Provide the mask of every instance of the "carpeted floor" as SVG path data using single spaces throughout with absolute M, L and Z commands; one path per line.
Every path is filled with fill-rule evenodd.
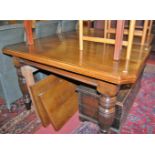
M 17 134 L 22 133 L 32 133 L 39 129 L 41 126 L 40 120 L 37 118 L 33 108 L 33 106 L 31 110 L 28 110 L 30 111 L 25 110 L 25 106 L 22 99 L 20 99 L 16 102 L 13 105 L 10 111 L 7 109 L 2 99 L 0 101 L 0 133 L 8 133 L 13 134 L 13 133 Z
M 122 127 L 120 134 L 121 133 L 155 133 L 155 61 L 154 56 L 149 59 L 142 78 L 142 86 L 138 93 L 134 103 L 130 111 L 126 121 Z M 20 99 L 15 103 L 13 105 L 11 110 L 9 111 L 7 110 L 3 100 L 1 98 L 0 101 L 0 133 L 35 133 L 42 127 L 40 122 L 38 118 L 36 116 L 33 107 L 30 111 L 26 111 L 22 99 Z M 77 127 L 70 133 L 81 133 L 79 134 L 88 133 L 99 133 L 99 129 L 97 125 L 87 122 L 85 122 L 80 124 L 78 128 Z
M 119 133 L 124 134 L 154 134 L 155 132 L 155 64 L 147 64 L 144 71 L 141 82 L 141 87 L 134 101 L 132 108 L 131 108 L 128 116 Z M 85 122 L 81 124 L 79 128 L 75 129 L 76 130 L 72 132 L 74 133 L 78 133 L 82 134 L 87 133 L 99 133 L 99 127 L 93 123 Z
M 143 75 L 141 83 L 142 84 L 141 88 L 138 93 L 135 100 L 133 105 L 128 116 L 128 117 L 121 130 L 121 133 L 149 133 L 147 134 L 155 133 L 155 65 L 147 65 L 147 66 Z

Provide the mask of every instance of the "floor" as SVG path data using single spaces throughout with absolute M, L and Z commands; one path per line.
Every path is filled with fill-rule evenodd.
M 76 112 L 71 118 L 59 131 L 55 131 L 55 129 L 50 125 L 47 127 L 46 128 L 42 127 L 37 131 L 36 130 L 35 134 L 63 134 L 63 133 L 67 134 L 72 133 L 79 125 L 80 127 L 80 122 L 78 114 L 78 112 Z

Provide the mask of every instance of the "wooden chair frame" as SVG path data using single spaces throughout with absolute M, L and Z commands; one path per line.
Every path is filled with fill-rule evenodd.
M 26 36 L 26 40 L 28 45 L 33 45 L 34 43 L 33 37 L 32 26 L 32 20 L 24 20 L 24 25 Z
M 141 37 L 141 41 L 140 44 L 143 45 L 145 44 L 146 40 L 149 41 L 149 38 L 151 33 L 153 21 L 151 20 L 146 20 L 145 19 L 144 24 L 143 26 L 136 26 L 135 24 L 134 36 L 136 36 Z M 109 23 L 107 24 L 108 26 L 106 28 L 106 32 L 109 36 L 109 34 L 114 34 L 116 33 L 116 29 L 111 27 L 111 21 L 109 20 L 105 22 Z M 129 33 L 128 27 L 125 26 L 124 33 L 124 35 L 128 35 Z M 138 29 L 140 30 L 137 30 Z M 151 43 L 151 40 L 150 41 Z
M 130 59 L 131 52 L 133 40 L 134 35 L 135 25 L 136 21 L 135 20 L 131 20 L 130 23 L 128 35 L 128 41 L 123 41 L 124 30 L 124 26 L 125 22 L 124 20 L 119 20 L 117 21 L 116 34 L 116 39 L 111 39 L 107 38 L 107 34 L 108 32 L 106 27 L 108 27 L 108 21 L 105 21 L 105 25 L 104 38 L 88 36 L 83 35 L 83 22 L 81 19 L 79 22 L 79 38 L 80 50 L 83 50 L 83 41 L 89 41 L 102 43 L 109 44 L 113 44 L 115 45 L 114 56 L 114 60 L 119 60 L 120 58 L 120 57 L 122 46 L 127 46 L 127 54 L 126 59 Z

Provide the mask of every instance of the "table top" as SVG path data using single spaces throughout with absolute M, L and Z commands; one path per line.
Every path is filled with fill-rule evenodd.
M 96 43 L 84 41 L 84 50 L 82 51 L 79 50 L 79 46 L 78 33 L 76 32 L 70 32 L 68 33 L 64 33 L 60 35 L 56 35 L 51 37 L 40 38 L 35 40 L 34 45 L 28 45 L 25 43 L 21 43 L 13 45 L 10 45 L 4 48 L 3 51 L 6 54 L 32 61 L 46 65 L 62 69 L 67 71 L 86 76 L 96 79 L 105 81 L 110 82 L 115 84 L 119 84 L 134 83 L 137 79 L 144 66 L 146 60 L 149 54 L 150 49 L 142 46 L 136 45 L 133 46 L 132 51 L 130 62 L 125 59 L 126 55 L 126 49 L 127 48 L 123 47 L 121 55 L 121 59 L 118 61 L 113 61 L 114 46 L 100 43 Z

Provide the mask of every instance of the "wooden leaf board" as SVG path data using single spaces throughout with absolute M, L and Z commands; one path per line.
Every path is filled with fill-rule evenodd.
M 58 84 L 53 87 L 53 89 L 50 89 L 48 90 L 44 93 L 39 96 L 40 99 L 49 117 L 51 123 L 56 130 L 59 130 L 78 109 L 77 99 L 77 95 L 75 91 L 76 86 L 73 84 L 69 82 L 64 80 L 60 80 Z
M 48 90 L 48 89 L 52 89 L 59 81 L 60 79 L 55 76 L 51 75 L 53 76 L 49 76 L 45 78 L 42 80 L 41 80 L 34 85 L 30 87 L 30 91 L 31 90 L 34 103 L 32 104 L 35 104 L 36 110 L 39 116 L 43 126 L 45 127 L 50 124 L 50 121 L 48 116 L 43 105 L 42 106 L 42 102 L 41 102 L 39 97 L 38 96 L 42 94 Z

